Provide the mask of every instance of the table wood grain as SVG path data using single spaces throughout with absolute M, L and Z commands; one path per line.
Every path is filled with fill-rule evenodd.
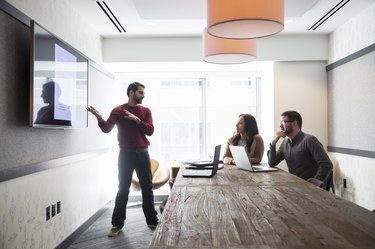
M 284 171 L 261 173 L 254 173 L 240 170 L 233 166 L 226 166 L 211 178 L 185 178 L 181 176 L 181 170 L 177 177 L 161 219 L 160 223 L 154 233 L 151 243 L 149 247 L 155 249 L 170 248 L 299 248 L 375 248 L 375 213 L 343 199 Z

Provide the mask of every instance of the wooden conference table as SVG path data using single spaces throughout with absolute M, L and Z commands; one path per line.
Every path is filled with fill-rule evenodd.
M 155 231 L 149 248 L 155 249 L 200 248 L 281 248 L 289 249 L 296 248 L 335 248 L 339 249 L 350 248 L 375 248 L 375 213 L 343 199 L 282 170 L 276 172 L 260 173 L 252 173 L 238 169 L 234 166 L 225 165 L 213 178 L 185 178 L 181 176 L 182 168 L 179 172 L 159 224 Z

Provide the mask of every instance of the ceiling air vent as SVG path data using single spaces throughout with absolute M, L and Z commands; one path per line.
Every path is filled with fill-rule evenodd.
M 106 15 L 110 20 L 112 23 L 120 33 L 126 32 L 126 31 L 121 24 L 115 14 L 111 9 L 108 4 L 104 1 L 96 1 L 96 2 L 99 6 L 101 9 Z
M 308 31 L 315 30 L 321 25 L 325 22 L 333 15 L 345 5 L 351 0 L 341 0 L 338 4 L 331 9 L 322 17 L 313 25 L 307 30 L 310 30 Z

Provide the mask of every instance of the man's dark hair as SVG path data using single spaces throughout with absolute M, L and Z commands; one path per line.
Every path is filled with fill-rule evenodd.
M 300 114 L 298 112 L 294 111 L 286 111 L 282 113 L 281 116 L 287 116 L 289 121 L 297 121 L 297 124 L 300 129 L 302 129 L 302 118 Z
M 142 84 L 138 82 L 134 82 L 130 84 L 127 89 L 127 95 L 129 98 L 130 91 L 136 92 L 138 90 L 138 86 L 139 87 L 145 88 L 146 87 Z

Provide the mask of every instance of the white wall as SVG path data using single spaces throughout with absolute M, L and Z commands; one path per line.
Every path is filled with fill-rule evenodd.
M 298 62 L 276 62 L 274 66 L 274 127 L 275 131 L 280 129 L 279 125 L 281 113 L 287 110 L 294 110 L 299 112 L 302 116 L 303 121 L 302 130 L 317 137 L 326 149 L 328 137 L 327 131 L 328 127 L 327 114 L 327 82 L 325 69 L 326 61 L 300 61 Z M 287 168 L 284 161 L 281 168 Z M 279 144 L 282 143 L 280 139 Z
M 366 9 L 360 14 L 356 17 L 350 20 L 332 33 L 329 37 L 329 64 L 330 64 L 351 54 L 374 43 L 375 41 L 375 4 Z
M 335 173 L 334 177 L 337 194 L 366 208 L 371 210 L 375 210 L 375 190 L 372 183 L 375 176 L 375 159 L 363 157 L 347 155 L 338 153 L 329 153 L 335 164 Z M 329 61 L 332 63 L 361 49 L 375 43 L 375 3 L 357 16 L 343 25 L 330 35 L 330 54 Z M 352 120 L 348 116 L 348 123 L 346 124 L 350 130 Z M 347 188 L 343 188 L 343 181 L 344 177 L 347 181 Z M 368 139 L 373 139 L 373 134 L 369 134 Z
M 287 110 L 296 110 L 302 115 L 303 121 L 302 130 L 316 136 L 322 143 L 325 148 L 327 146 L 328 138 L 327 130 L 328 126 L 327 115 L 327 87 L 325 67 L 327 62 L 323 61 L 307 61 L 305 62 L 276 62 L 274 66 L 274 75 L 275 79 L 274 84 L 274 95 L 275 129 L 279 130 L 280 114 Z
M 27 0 L 4 0 L 40 24 L 49 31 L 91 59 L 98 63 L 102 63 L 102 39 L 80 16 L 70 5 L 64 1 L 32 0 L 33 1 Z

